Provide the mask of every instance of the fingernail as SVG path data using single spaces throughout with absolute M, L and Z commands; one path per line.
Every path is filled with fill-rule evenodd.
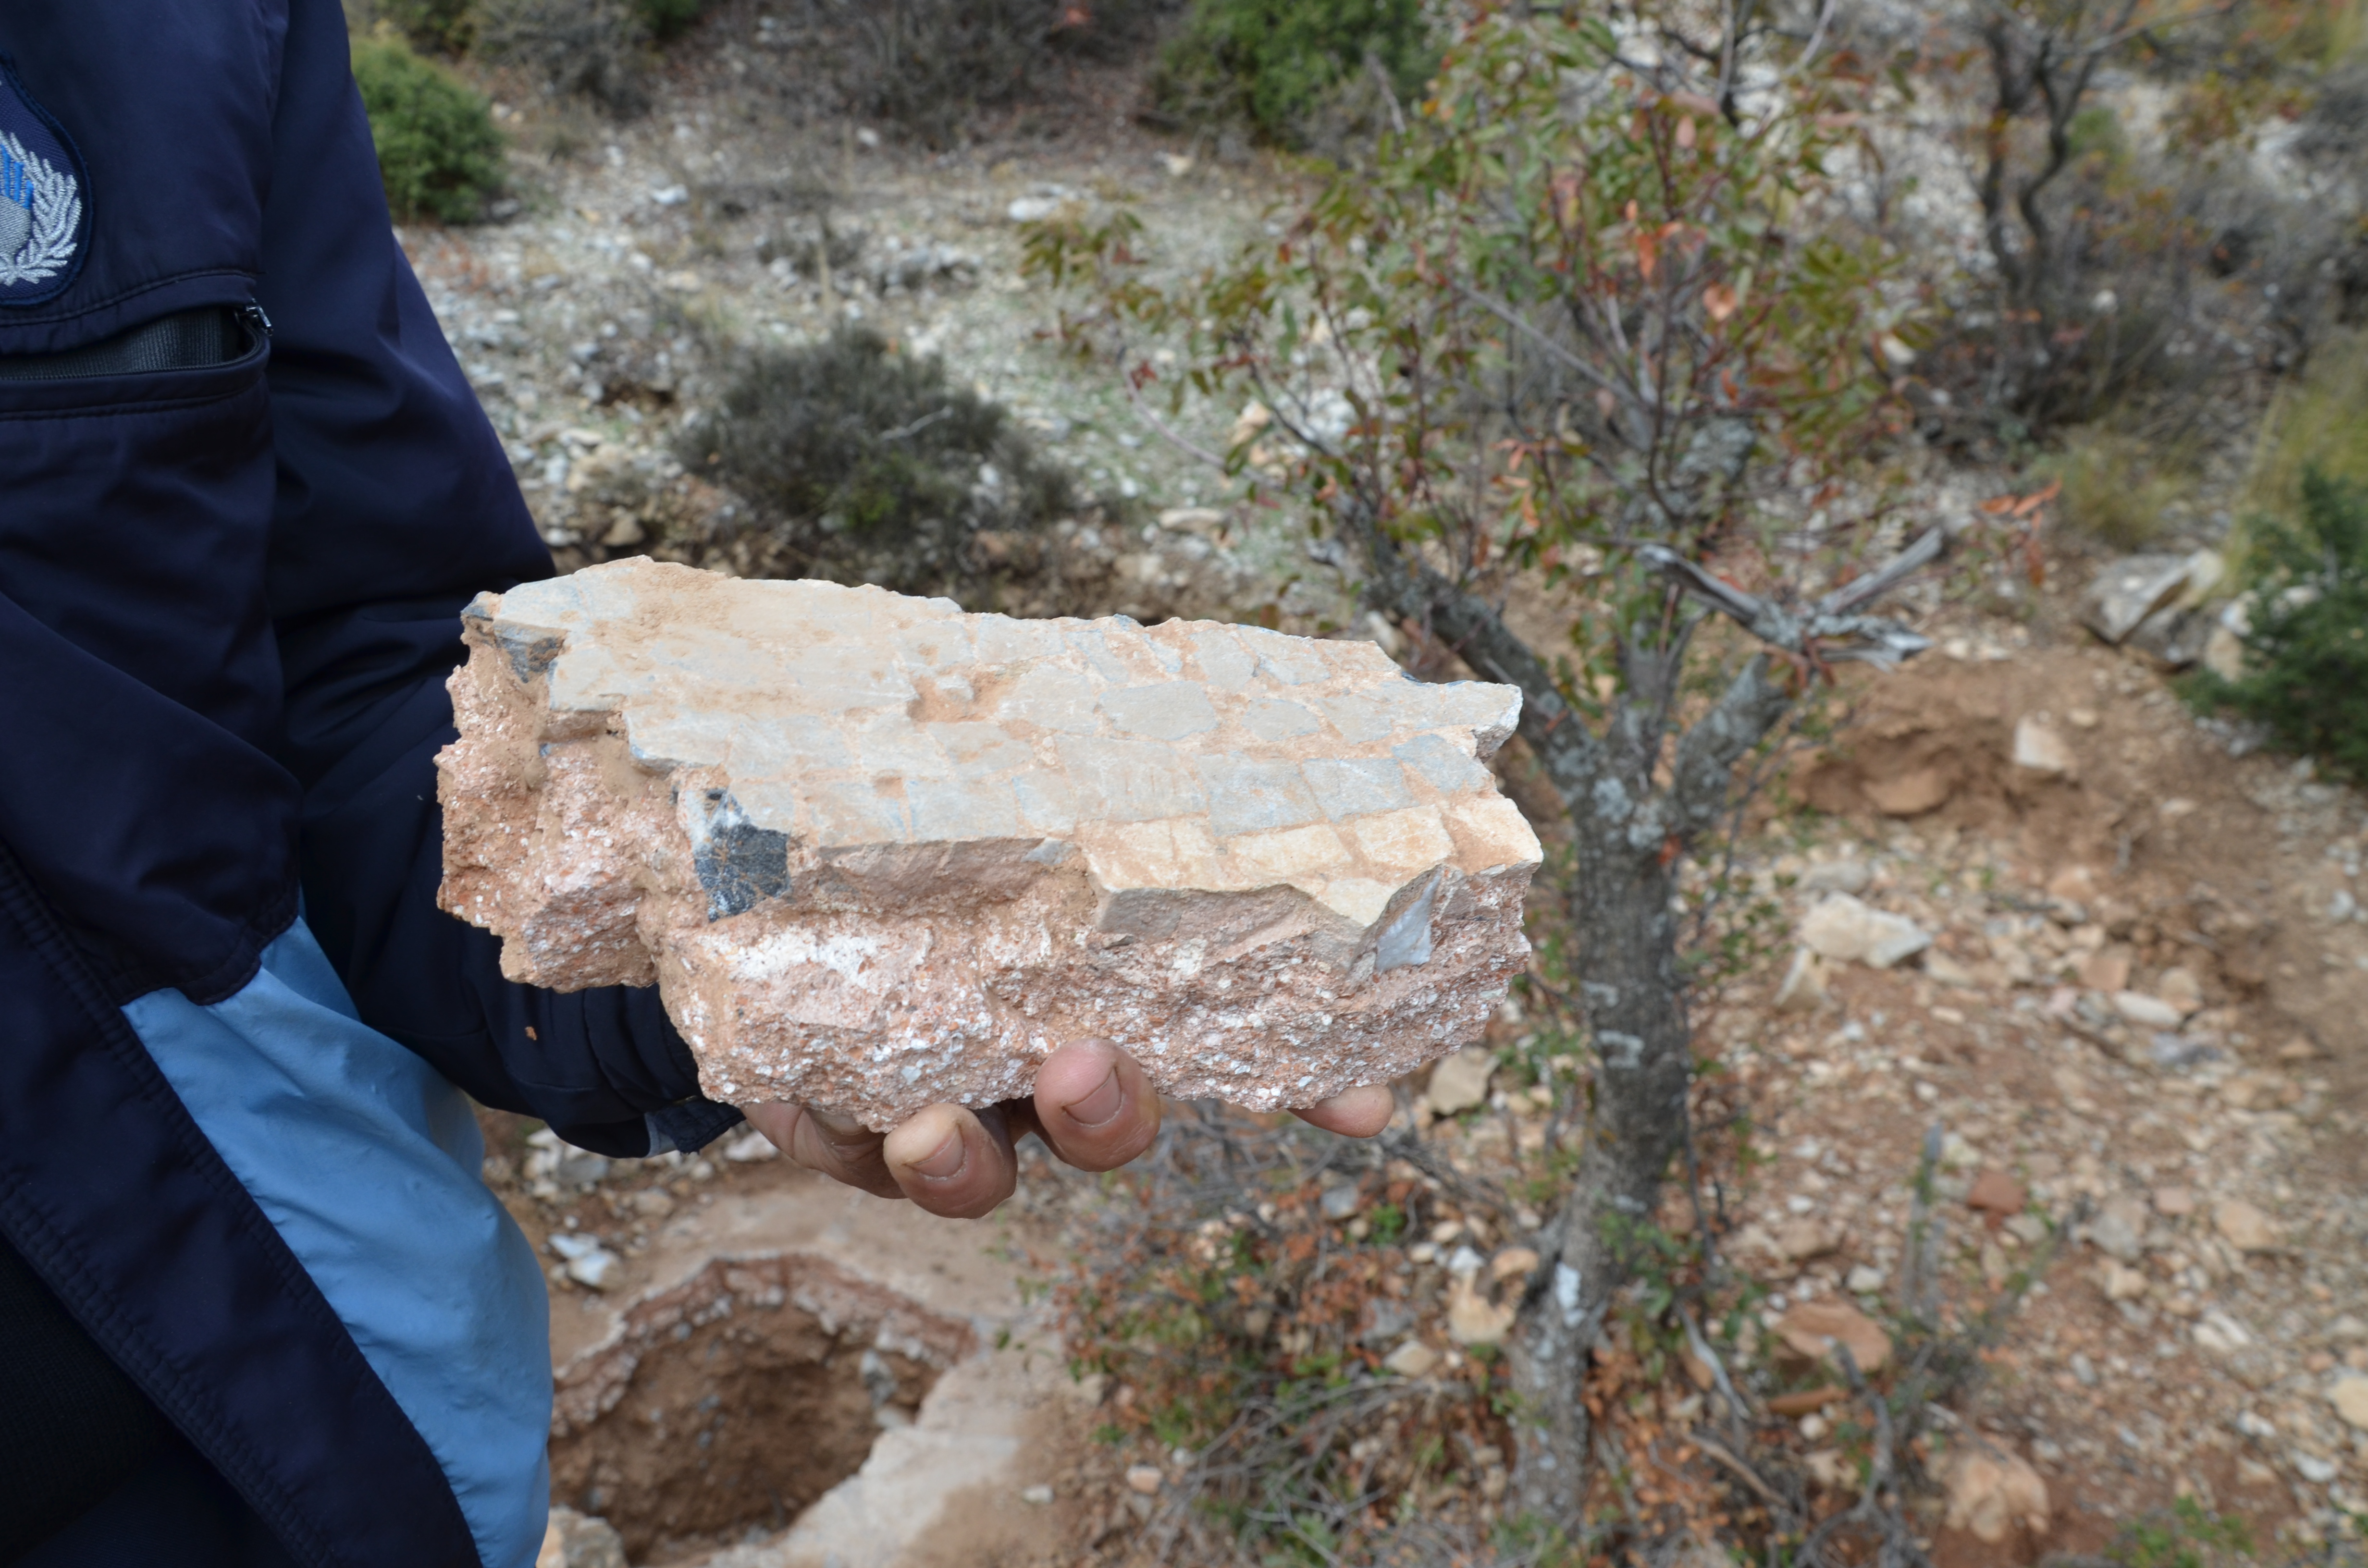
M 959 1176 L 967 1165 L 968 1149 L 960 1129 L 956 1128 L 949 1133 L 943 1142 L 926 1158 L 913 1163 L 910 1168 L 917 1175 L 931 1180 L 945 1180 Z
M 1093 1091 L 1063 1108 L 1064 1114 L 1078 1125 L 1089 1129 L 1097 1129 L 1113 1120 L 1124 1109 L 1125 1096 L 1117 1069 L 1113 1067 L 1104 1080 Z

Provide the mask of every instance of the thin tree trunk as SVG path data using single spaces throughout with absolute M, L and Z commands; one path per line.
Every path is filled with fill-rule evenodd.
M 1624 824 L 1575 811 L 1578 865 L 1571 897 L 1582 1006 L 1600 1058 L 1579 1169 L 1550 1233 L 1552 1259 L 1533 1285 L 1508 1358 L 1516 1395 L 1516 1505 L 1520 1512 L 1567 1526 L 1578 1518 L 1591 1448 L 1584 1388 L 1589 1356 L 1614 1295 L 1629 1277 L 1632 1226 L 1649 1221 L 1657 1206 L 1661 1176 L 1685 1141 L 1691 1041 L 1677 967 L 1677 922 L 1670 911 L 1674 866 L 1629 846 Z

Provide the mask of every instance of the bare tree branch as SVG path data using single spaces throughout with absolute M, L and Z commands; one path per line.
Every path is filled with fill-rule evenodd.
M 1850 607 L 1870 602 L 1946 553 L 1946 528 L 1937 526 L 1867 578 L 1844 586 L 1804 615 L 1736 587 L 1667 546 L 1653 542 L 1637 547 L 1638 558 L 1764 642 L 1788 653 L 1829 662 L 1856 660 L 1888 669 L 1932 646 L 1930 640 L 1893 620 L 1846 613 Z

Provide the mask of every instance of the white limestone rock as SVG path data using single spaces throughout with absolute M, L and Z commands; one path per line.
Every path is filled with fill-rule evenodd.
M 631 559 L 478 599 L 464 618 L 471 658 L 450 682 L 461 738 L 438 757 L 445 832 L 444 908 L 502 935 L 505 973 L 553 989 L 655 983 L 719 1101 L 803 1100 L 887 1126 L 936 1100 L 984 1105 L 1025 1093 L 1042 1057 L 1078 1038 L 1107 1037 L 1142 1060 L 1164 1093 L 1269 1108 L 1305 1105 L 1355 1085 L 1388 1081 L 1475 1038 L 1527 953 L 1520 905 L 1540 846 L 1482 763 L 1514 728 L 1520 699 L 1512 687 L 1411 681 L 1371 642 L 1307 640 L 1218 623 L 1030 622 L 825 582 L 753 582 Z

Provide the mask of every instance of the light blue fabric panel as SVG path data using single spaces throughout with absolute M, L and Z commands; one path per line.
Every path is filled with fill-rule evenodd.
M 168 990 L 133 1001 L 123 1011 L 201 1129 L 299 1258 L 449 1477 L 487 1568 L 530 1568 L 542 1540 L 550 1493 L 547 1446 L 552 1395 L 544 1278 L 528 1242 L 481 1180 L 482 1138 L 466 1097 L 414 1053 L 357 1020 L 347 993 L 302 921 L 266 949 L 259 976 L 231 999 L 204 1008 Z

